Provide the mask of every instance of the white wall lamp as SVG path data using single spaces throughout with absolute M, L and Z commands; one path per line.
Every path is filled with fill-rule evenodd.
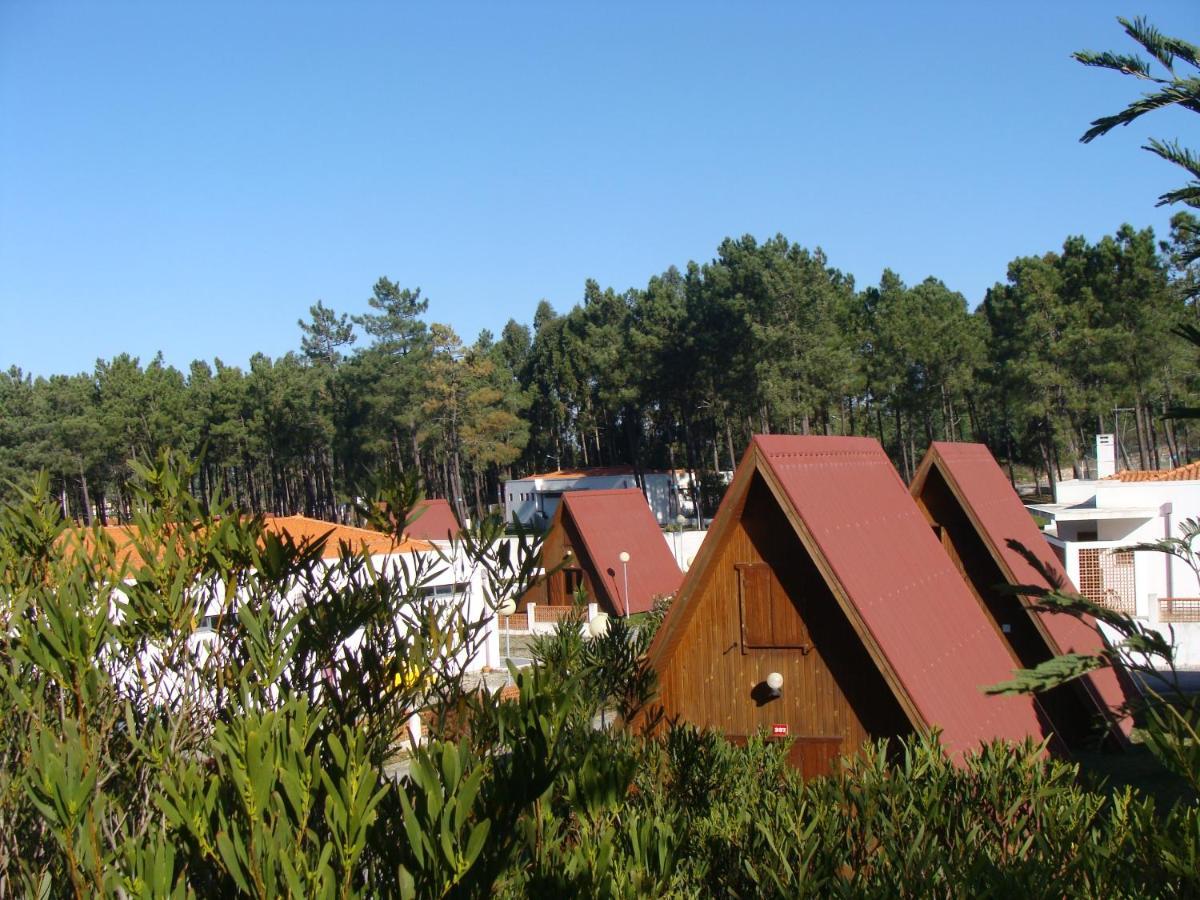
M 778 672 L 770 672 L 766 679 L 766 683 L 770 699 L 778 699 L 782 694 L 782 688 L 784 681 L 783 675 Z
M 600 612 L 589 621 L 586 627 L 588 638 L 597 638 L 602 637 L 608 632 L 609 626 L 609 618 L 608 614 L 604 612 Z

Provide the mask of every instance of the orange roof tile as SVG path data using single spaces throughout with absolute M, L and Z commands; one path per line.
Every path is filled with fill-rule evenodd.
M 544 473 L 532 474 L 520 480 L 525 481 L 536 479 L 550 480 L 592 477 L 635 476 L 635 469 L 631 466 L 609 466 L 607 467 L 584 467 L 566 470 L 557 470 Z M 645 470 L 642 475 L 650 475 L 667 474 L 658 471 Z
M 393 536 L 373 530 L 327 522 L 302 516 L 295 515 L 286 517 L 268 516 L 263 520 L 266 532 L 282 535 L 287 534 L 294 542 L 313 541 L 328 535 L 322 557 L 326 559 L 335 558 L 339 555 L 341 543 L 348 544 L 353 550 L 366 549 L 370 554 L 404 553 L 434 550 L 433 546 L 426 541 L 408 539 L 398 542 Z
M 297 544 L 314 541 L 328 535 L 322 553 L 322 559 L 338 558 L 343 543 L 357 551 L 365 548 L 371 554 L 408 553 L 434 550 L 433 545 L 423 540 L 406 539 L 398 543 L 393 536 L 377 531 L 332 523 L 297 515 L 293 516 L 264 516 L 264 531 L 271 534 L 288 535 Z M 128 561 L 133 565 L 141 565 L 144 561 L 135 548 L 133 526 L 106 526 L 101 529 L 115 544 L 117 561 L 121 563 Z M 90 530 L 80 529 L 77 533 L 87 547 L 91 544 Z
M 1117 480 L 1123 482 L 1178 481 L 1191 480 L 1200 480 L 1200 460 L 1179 467 L 1167 470 L 1123 470 L 1111 476 L 1104 480 Z

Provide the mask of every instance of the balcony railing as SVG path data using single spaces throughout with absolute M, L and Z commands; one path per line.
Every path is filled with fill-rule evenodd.
M 1190 597 L 1186 598 L 1158 598 L 1158 605 L 1159 621 L 1166 623 L 1181 623 L 1200 622 L 1200 597 Z

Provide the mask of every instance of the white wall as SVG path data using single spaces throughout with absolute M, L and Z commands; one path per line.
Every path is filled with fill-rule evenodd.
M 503 492 L 506 522 L 511 522 L 514 515 L 524 524 L 545 528 L 553 517 L 562 493 L 571 491 L 637 488 L 636 477 L 631 473 L 622 475 L 597 475 L 569 478 L 522 479 L 506 482 Z M 674 502 L 674 477 L 668 473 L 645 473 L 644 478 L 648 503 L 659 524 L 669 524 L 677 513 Z
M 670 549 L 682 571 L 686 572 L 692 565 L 702 543 L 708 532 L 697 530 L 685 530 L 681 533 L 672 531 L 665 534 Z
M 1073 479 L 1056 482 L 1055 502 L 1061 504 L 1076 505 L 1088 502 L 1095 497 L 1098 482 L 1093 480 L 1077 480 Z
M 1176 653 L 1176 665 L 1181 668 L 1200 668 L 1200 623 L 1164 623 L 1159 621 L 1158 598 L 1172 596 L 1180 597 L 1200 596 L 1200 587 L 1194 574 L 1183 562 L 1167 555 L 1153 551 L 1134 552 L 1136 616 L 1145 625 L 1157 631 L 1174 644 Z M 1130 541 L 1098 541 L 1094 542 L 1066 542 L 1064 548 L 1067 575 L 1077 584 L 1079 580 L 1079 551 L 1083 548 L 1121 548 L 1130 546 Z M 1111 642 L 1119 637 L 1109 629 L 1103 629 Z M 1167 573 L 1170 567 L 1170 580 Z
M 1126 482 L 1104 480 L 1090 483 L 1095 489 L 1096 504 L 1098 508 L 1141 507 L 1158 507 L 1165 503 L 1172 503 L 1174 516 L 1178 518 L 1200 517 L 1200 481 L 1166 481 Z

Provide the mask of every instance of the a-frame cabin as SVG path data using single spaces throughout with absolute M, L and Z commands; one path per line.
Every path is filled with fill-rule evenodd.
M 934 442 L 919 466 L 909 490 L 952 561 L 963 574 L 976 599 L 1009 649 L 1015 667 L 1031 668 L 1053 656 L 1071 652 L 1094 654 L 1104 649 L 1104 640 L 1093 620 L 1060 613 L 1034 612 L 1031 600 L 1005 588 L 1019 585 L 1075 592 L 1060 563 L 989 450 L 983 444 Z M 1038 697 L 1058 736 L 1073 750 L 1094 744 L 1107 735 L 1110 744 L 1124 744 L 1132 723 L 1119 712 L 1127 697 L 1116 671 L 1106 667 Z
M 955 757 L 993 739 L 1041 739 L 1047 730 L 1031 697 L 987 695 L 982 688 L 1011 678 L 1013 666 L 1007 649 L 940 546 L 878 442 L 868 438 L 756 436 L 741 461 L 711 529 L 648 652 L 659 679 L 661 707 L 667 717 L 714 729 L 735 740 L 762 731 L 794 737 L 792 761 L 807 775 L 824 773 L 839 755 L 855 752 L 865 740 L 940 729 L 942 745 Z M 772 672 L 783 676 L 779 696 L 773 697 L 767 679 Z
M 564 492 L 541 546 L 541 564 L 549 574 L 533 585 L 520 600 L 522 607 L 529 602 L 559 606 L 572 604 L 572 596 L 581 586 L 601 610 L 616 616 L 650 611 L 656 598 L 675 594 L 683 577 L 663 533 L 639 488 Z M 629 555 L 627 563 L 620 560 L 622 553 Z
M 431 498 L 419 501 L 412 510 L 404 532 L 406 538 L 433 541 L 452 541 L 462 528 L 448 500 L 441 498 Z

